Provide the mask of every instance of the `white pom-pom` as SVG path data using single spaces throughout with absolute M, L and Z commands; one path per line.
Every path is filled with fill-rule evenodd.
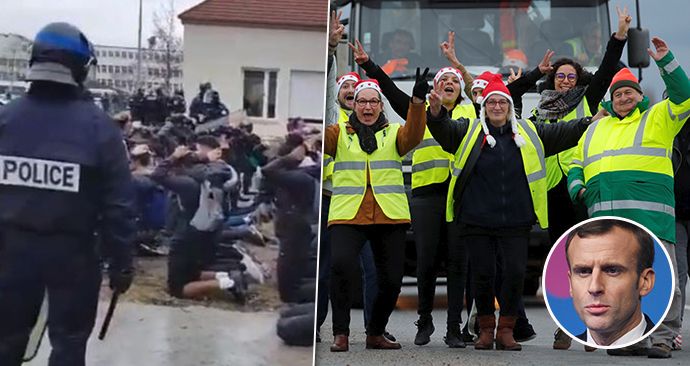
M 513 138 L 516 144 L 519 148 L 520 148 L 527 144 L 526 143 L 525 139 L 520 135 L 522 134 L 516 133 Z
M 489 145 L 491 148 L 495 147 L 496 143 L 496 141 L 494 137 L 490 135 L 486 135 L 486 140 Z

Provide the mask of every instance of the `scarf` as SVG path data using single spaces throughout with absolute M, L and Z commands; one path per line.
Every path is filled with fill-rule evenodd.
M 375 134 L 386 126 L 388 123 L 383 113 L 380 114 L 376 122 L 370 126 L 365 125 L 358 120 L 354 112 L 350 116 L 349 123 L 357 135 L 361 149 L 368 154 L 373 153 L 378 148 Z
M 547 120 L 560 119 L 576 108 L 583 98 L 586 91 L 586 86 L 577 86 L 565 92 L 559 92 L 555 90 L 546 90 L 542 91 L 540 100 L 538 104 L 536 116 L 541 121 Z

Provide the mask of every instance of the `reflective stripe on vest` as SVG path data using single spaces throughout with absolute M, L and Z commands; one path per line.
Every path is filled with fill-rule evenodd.
M 649 112 L 645 111 L 643 114 L 635 134 L 633 142 L 633 146 L 611 150 L 605 150 L 601 153 L 590 155 L 589 150 L 595 129 L 598 124 L 596 122 L 588 129 L 584 144 L 583 153 L 584 151 L 584 168 L 591 164 L 596 162 L 606 157 L 622 156 L 629 155 L 635 155 L 647 157 L 667 157 L 669 153 L 667 149 L 663 148 L 649 147 L 643 147 L 642 144 L 645 128 Z
M 525 137 L 526 145 L 520 148 L 521 155 L 526 178 L 529 186 L 534 210 L 540 226 L 544 229 L 548 227 L 546 176 L 546 166 L 544 158 L 544 149 L 541 141 L 534 126 L 530 121 L 518 120 L 518 129 L 520 134 Z M 450 222 L 454 220 L 454 210 L 455 202 L 454 197 L 455 185 L 462 170 L 472 150 L 472 146 L 476 143 L 481 129 L 477 127 L 480 125 L 478 118 L 473 122 L 469 133 L 465 135 L 455 155 L 454 168 L 447 197 L 446 217 L 446 221 Z
M 453 155 L 443 150 L 426 127 L 422 142 L 414 150 L 412 156 L 412 164 L 411 168 L 412 174 L 412 189 L 421 187 L 433 184 L 445 182 L 448 178 L 453 159 Z M 477 117 L 475 111 L 473 104 L 458 104 L 453 110 L 451 114 L 451 118 L 455 119 L 464 118 L 472 119 Z
M 375 134 L 378 148 L 370 154 L 365 153 L 361 148 L 356 134 L 348 135 L 346 128 L 341 128 L 336 152 L 333 177 L 333 192 L 329 214 L 329 221 L 340 220 L 352 220 L 356 215 L 366 192 L 368 172 L 374 198 L 386 216 L 392 220 L 410 219 L 409 208 L 402 175 L 402 158 L 398 155 L 396 141 L 399 124 L 391 124 Z
M 616 200 L 612 201 L 604 201 L 595 203 L 587 210 L 590 217 L 595 213 L 599 211 L 606 211 L 624 209 L 635 209 L 659 212 L 674 216 L 675 214 L 675 208 L 669 205 L 656 202 L 632 200 Z

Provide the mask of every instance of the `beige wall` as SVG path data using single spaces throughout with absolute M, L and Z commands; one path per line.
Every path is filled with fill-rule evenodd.
M 185 95 L 189 103 L 198 92 L 199 82 L 211 81 L 214 89 L 218 90 L 222 100 L 232 111 L 242 109 L 243 93 L 243 68 L 273 69 L 278 71 L 275 120 L 254 120 L 256 133 L 281 135 L 285 133 L 285 124 L 289 116 L 290 90 L 290 76 L 292 70 L 325 72 L 326 32 L 303 31 L 194 25 L 186 24 L 184 28 L 184 61 L 183 70 Z M 318 91 L 303 90 L 303 97 L 312 99 L 323 109 L 323 93 Z

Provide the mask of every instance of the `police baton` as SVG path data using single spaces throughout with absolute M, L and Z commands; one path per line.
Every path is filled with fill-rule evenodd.
M 113 293 L 108 309 L 107 313 L 99 333 L 98 338 L 100 340 L 104 340 L 106 334 L 113 316 L 120 294 L 120 290 L 115 290 Z

